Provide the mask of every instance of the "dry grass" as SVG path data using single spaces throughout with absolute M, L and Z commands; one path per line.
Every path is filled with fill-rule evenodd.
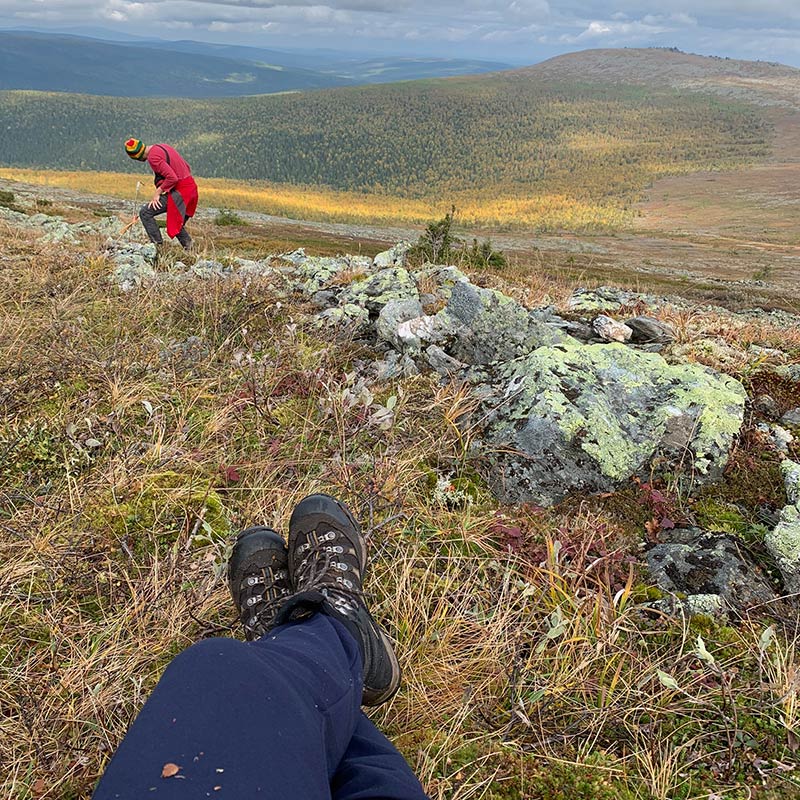
M 84 260 L 77 249 L 43 246 L 4 227 L 0 255 L 0 609 L 0 796 L 11 798 L 88 798 L 95 780 L 168 661 L 191 642 L 208 635 L 239 635 L 222 575 L 231 531 L 256 522 L 284 528 L 293 506 L 305 493 L 322 488 L 344 497 L 364 523 L 373 549 L 370 601 L 396 639 L 405 669 L 404 690 L 375 717 L 398 743 L 436 800 L 695 798 L 721 796 L 787 797 L 798 790 L 794 769 L 798 728 L 797 640 L 792 633 L 755 618 L 734 629 L 706 619 L 676 620 L 644 609 L 639 545 L 643 513 L 634 495 L 622 493 L 615 513 L 612 499 L 590 498 L 552 510 L 498 507 L 466 458 L 470 442 L 457 426 L 472 402 L 463 387 L 419 377 L 372 388 L 378 401 L 396 394 L 395 423 L 387 432 L 370 423 L 370 411 L 349 392 L 353 361 L 370 355 L 357 343 L 318 332 L 307 319 L 302 304 L 271 280 L 185 283 L 122 296 L 106 280 L 108 265 L 99 254 Z M 447 475 L 470 500 L 449 500 L 434 491 L 437 475 Z M 562 297 L 564 285 L 528 287 L 535 296 Z M 698 657 L 698 634 L 715 658 L 713 666 Z M 673 687 L 658 678 L 659 669 L 676 681 Z
M 421 224 L 440 217 L 453 202 L 458 206 L 460 225 L 548 230 L 615 230 L 631 224 L 632 214 L 615 201 L 602 204 L 553 193 L 531 196 L 499 197 L 451 192 L 443 201 L 440 190 L 423 199 L 399 198 L 393 194 L 336 191 L 318 187 L 267 183 L 251 181 L 244 185 L 239 181 L 215 178 L 197 178 L 204 204 L 217 207 L 258 212 L 295 219 L 375 224 Z M 47 171 L 18 168 L 1 168 L 0 178 L 45 186 L 66 188 L 128 199 L 133 197 L 138 176 L 128 173 Z

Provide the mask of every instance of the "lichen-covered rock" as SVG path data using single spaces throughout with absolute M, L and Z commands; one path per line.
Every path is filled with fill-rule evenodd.
M 592 327 L 595 333 L 602 339 L 607 341 L 626 342 L 630 340 L 633 334 L 632 329 L 625 324 L 615 320 L 605 315 L 600 315 L 592 321 Z
M 453 289 L 458 283 L 470 283 L 469 278 L 460 270 L 453 266 L 429 265 L 413 273 L 420 287 L 428 285 L 435 290 L 435 296 L 445 301 L 449 300 Z
M 320 309 L 325 309 L 335 307 L 338 303 L 337 295 L 336 292 L 329 290 L 321 290 L 314 293 L 311 298 L 311 301 L 313 305 Z
M 153 281 L 156 277 L 156 272 L 152 264 L 144 259 L 141 255 L 135 254 L 128 259 L 116 262 L 112 272 L 112 278 L 123 292 L 127 292 Z
M 212 259 L 199 259 L 187 269 L 194 276 L 203 279 L 207 279 L 217 277 L 224 277 L 232 273 L 231 267 L 224 265 L 220 262 Z
M 272 266 L 271 259 L 266 259 L 258 261 L 236 257 L 233 261 L 236 270 L 241 276 L 254 277 L 272 275 L 277 272 L 276 268 Z
M 361 306 L 349 303 L 345 303 L 344 305 L 322 311 L 317 317 L 326 323 L 334 325 L 352 325 L 356 331 L 367 326 L 369 322 L 369 314 L 367 310 Z
M 404 354 L 400 354 L 395 351 L 389 351 L 383 359 L 373 362 L 369 371 L 374 379 L 379 382 L 400 378 L 412 377 L 419 374 L 419 370 L 414 361 L 408 356 Z
M 800 383 L 800 363 L 781 365 L 774 368 L 774 372 L 780 377 L 796 383 Z
M 694 364 L 670 365 L 658 354 L 642 352 L 617 343 L 589 345 L 569 342 L 557 346 L 540 348 L 523 357 L 497 367 L 491 393 L 477 413 L 485 425 L 482 447 L 488 480 L 500 498 L 507 502 L 532 501 L 546 506 L 558 502 L 571 490 L 607 491 L 634 475 L 648 472 L 654 456 L 659 455 L 662 468 L 682 469 L 701 482 L 719 477 L 725 465 L 731 444 L 743 421 L 746 392 L 737 380 Z
M 149 243 L 145 245 L 131 242 L 121 243 L 109 242 L 108 247 L 111 253 L 110 259 L 114 265 L 112 273 L 112 278 L 124 293 L 152 282 L 158 277 L 154 266 L 156 251 L 155 245 Z
M 778 424 L 772 423 L 758 423 L 756 429 L 767 437 L 775 449 L 779 452 L 785 454 L 789 453 L 789 447 L 794 440 L 793 434 Z
M 722 603 L 730 609 L 742 611 L 771 602 L 777 596 L 766 575 L 742 542 L 732 535 L 703 531 L 697 527 L 672 530 L 669 542 L 656 544 L 648 550 L 646 558 L 651 577 L 660 588 L 670 592 L 682 594 L 697 600 L 686 609 L 691 613 L 709 613 L 710 608 L 716 611 Z M 699 598 L 705 598 L 705 604 L 698 602 Z
M 404 266 L 407 254 L 412 246 L 410 242 L 399 242 L 388 250 L 380 253 L 374 257 L 373 264 L 375 268 L 382 269 L 394 266 Z
M 425 357 L 427 362 L 432 369 L 444 377 L 448 377 L 457 373 L 468 366 L 448 355 L 442 348 L 437 345 L 429 345 L 425 351 Z
M 301 250 L 287 256 L 283 256 L 284 260 L 288 260 L 295 265 L 295 273 L 299 287 L 306 295 L 311 296 L 327 285 L 339 272 L 348 267 L 347 261 L 343 258 L 333 257 L 309 257 L 303 254 L 302 259 L 299 254 Z
M 788 503 L 781 511 L 777 526 L 765 538 L 765 544 L 775 559 L 783 577 L 786 591 L 792 593 L 800 593 L 800 464 L 787 459 L 783 461 L 781 466 L 787 495 Z
M 419 295 L 416 284 L 407 270 L 400 267 L 394 267 L 384 269 L 353 283 L 343 291 L 344 302 L 361 306 L 374 315 L 379 314 L 382 308 L 394 300 L 419 300 Z
M 793 427 L 800 427 L 800 407 L 798 407 L 786 412 L 781 418 L 781 424 Z
M 592 290 L 581 288 L 576 288 L 568 302 L 569 309 L 573 311 L 598 312 L 608 312 L 617 310 L 624 305 L 630 305 L 643 300 L 644 296 L 639 294 L 607 286 L 603 286 Z
M 526 354 L 539 347 L 565 342 L 571 339 L 557 327 L 540 321 L 526 308 L 511 298 L 495 290 L 479 288 L 466 281 L 457 281 L 454 285 L 442 316 L 447 315 L 456 323 L 457 330 L 453 344 L 445 349 L 449 355 L 463 362 L 476 365 L 486 365 L 510 360 Z

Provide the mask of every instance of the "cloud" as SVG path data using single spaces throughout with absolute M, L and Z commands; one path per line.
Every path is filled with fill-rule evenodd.
M 575 48 L 618 46 L 676 46 L 685 50 L 737 57 L 800 60 L 800 4 L 795 0 L 618 0 L 612 5 L 603 0 L 421 0 L 0 0 L 0 27 L 27 25 L 94 26 L 98 19 L 113 30 L 147 36 L 209 39 L 222 42 L 256 44 L 267 47 L 294 46 L 437 55 L 465 55 L 529 63 Z

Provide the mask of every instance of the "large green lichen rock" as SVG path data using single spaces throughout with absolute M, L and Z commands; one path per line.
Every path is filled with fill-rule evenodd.
M 377 272 L 359 281 L 353 282 L 344 292 L 339 303 L 347 303 L 360 306 L 367 309 L 371 315 L 377 316 L 380 312 L 391 300 L 419 300 L 419 295 L 416 283 L 406 269 L 401 267 L 391 267 Z
M 695 364 L 670 365 L 658 354 L 637 351 L 620 344 L 584 345 L 568 342 L 557 346 L 544 347 L 497 367 L 491 393 L 486 393 L 477 417 L 484 421 L 484 434 L 479 449 L 489 483 L 503 501 L 553 505 L 573 490 L 596 492 L 610 490 L 635 475 L 648 474 L 655 455 L 660 469 L 685 472 L 700 483 L 720 477 L 734 438 L 742 425 L 746 394 L 740 382 Z
M 290 260 L 294 263 L 296 268 L 295 273 L 298 280 L 298 287 L 307 295 L 312 295 L 328 284 L 342 270 L 348 268 L 348 263 L 344 258 L 332 257 L 310 257 L 303 255 L 302 259 L 297 254 L 292 254 L 292 259 L 285 256 L 285 260 Z
M 790 593 L 800 593 L 800 464 L 786 459 L 781 466 L 785 484 L 788 503 L 781 511 L 778 524 L 765 538 L 765 544 L 774 557 L 783 577 L 785 590 Z
M 515 300 L 495 290 L 480 288 L 466 281 L 456 281 L 453 286 L 446 308 L 438 315 L 447 315 L 459 329 L 450 347 L 445 347 L 447 354 L 465 363 L 476 365 L 486 365 L 509 360 L 522 356 L 539 347 L 570 341 L 574 341 L 560 330 L 539 320 L 527 309 Z

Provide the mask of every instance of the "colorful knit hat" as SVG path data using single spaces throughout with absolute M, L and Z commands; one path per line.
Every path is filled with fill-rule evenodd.
M 125 144 L 126 153 L 132 158 L 138 160 L 145 160 L 144 152 L 147 146 L 141 140 L 134 138 L 129 138 Z

